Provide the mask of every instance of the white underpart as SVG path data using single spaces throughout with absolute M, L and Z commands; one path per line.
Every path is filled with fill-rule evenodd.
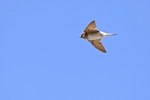
M 88 34 L 88 40 L 94 40 L 101 39 L 102 38 L 102 34 L 101 36 L 99 32 L 96 33 L 92 34 Z
M 100 41 L 103 37 L 108 36 L 112 36 L 117 34 L 112 34 L 100 31 L 100 32 L 95 33 L 91 34 L 88 34 L 88 40 L 95 40 L 100 39 Z

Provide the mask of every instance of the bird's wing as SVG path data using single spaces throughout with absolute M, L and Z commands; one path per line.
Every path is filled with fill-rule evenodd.
M 94 47 L 103 52 L 106 53 L 106 51 L 102 43 L 98 40 L 88 40 Z
M 100 31 L 96 30 L 96 25 L 95 21 L 91 21 L 93 22 L 89 22 L 91 23 L 89 24 L 88 25 L 85 29 L 84 32 L 89 33 L 99 32 Z

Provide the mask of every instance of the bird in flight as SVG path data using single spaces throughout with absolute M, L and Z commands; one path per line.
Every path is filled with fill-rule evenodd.
M 92 21 L 85 29 L 83 33 L 81 34 L 81 38 L 83 38 L 89 41 L 94 47 L 103 52 L 106 53 L 106 51 L 102 43 L 101 42 L 102 38 L 106 37 L 107 36 L 113 36 L 118 34 L 110 34 L 100 31 L 96 29 L 96 25 L 95 21 Z

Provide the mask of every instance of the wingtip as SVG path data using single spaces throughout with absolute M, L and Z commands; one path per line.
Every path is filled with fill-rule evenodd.
M 103 53 L 107 53 L 107 51 L 103 51 Z
M 91 20 L 94 21 L 96 20 Z

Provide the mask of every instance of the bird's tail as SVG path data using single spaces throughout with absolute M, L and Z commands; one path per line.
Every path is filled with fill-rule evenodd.
M 118 34 L 106 34 L 106 36 L 113 36 Z
M 118 34 L 109 33 L 103 32 L 102 32 L 102 31 L 100 32 L 106 36 L 113 36 Z

